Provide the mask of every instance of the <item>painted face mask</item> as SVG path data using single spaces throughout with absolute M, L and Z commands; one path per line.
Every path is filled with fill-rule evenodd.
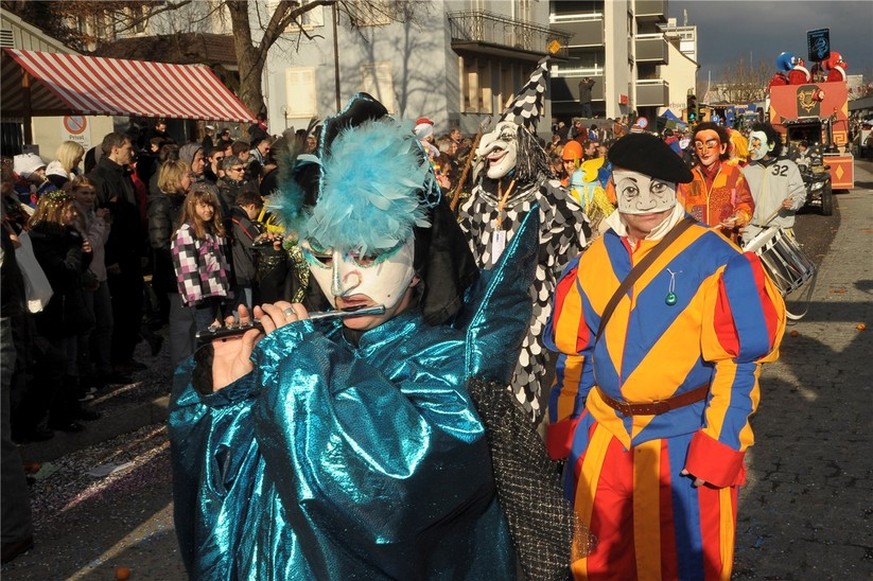
M 355 296 L 354 304 L 358 298 L 368 297 L 373 303 L 362 302 L 361 306 L 383 305 L 388 309 L 393 308 L 401 299 L 409 287 L 415 273 L 413 268 L 414 254 L 414 238 L 411 237 L 406 241 L 393 248 L 373 256 L 364 256 L 352 251 L 320 248 L 314 241 L 303 241 L 301 246 L 312 275 L 332 306 L 336 307 L 336 297 L 347 299 Z
M 718 161 L 726 149 L 726 144 L 721 143 L 718 133 L 715 131 L 707 129 L 699 132 L 695 135 L 694 142 L 695 151 L 698 158 L 703 166 L 709 167 Z
M 615 168 L 613 174 L 619 212 L 629 214 L 643 214 L 656 213 L 668 210 L 674 207 L 676 202 L 676 187 L 675 183 L 664 181 L 638 172 Z
M 517 136 L 518 126 L 509 120 L 497 124 L 494 130 L 482 136 L 480 144 L 477 150 L 477 156 L 485 160 L 487 176 L 492 179 L 499 179 L 506 175 L 516 166 L 518 153 L 518 145 Z
M 773 148 L 774 144 L 769 143 L 766 133 L 762 131 L 754 131 L 750 133 L 749 148 L 749 154 L 752 160 L 758 161 L 764 158 Z

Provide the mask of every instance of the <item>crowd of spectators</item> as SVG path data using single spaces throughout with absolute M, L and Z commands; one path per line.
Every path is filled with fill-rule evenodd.
M 9 379 L 11 437 L 18 443 L 50 439 L 56 431 L 79 432 L 101 415 L 87 406 L 96 393 L 133 382 L 132 375 L 147 368 L 133 357 L 137 346 L 145 340 L 154 356 L 164 348 L 164 338 L 173 364 L 194 352 L 197 331 L 232 312 L 240 301 L 250 307 L 262 299 L 260 284 L 270 267 L 285 269 L 266 295 L 273 300 L 296 288 L 285 279 L 294 276 L 279 231 L 267 232 L 264 199 L 276 187 L 274 146 L 288 149 L 287 138 L 270 136 L 262 118 L 247 132 L 243 129 L 234 140 L 231 129 L 205 125 L 196 140 L 180 144 L 168 132 L 165 120 L 158 120 L 147 131 L 112 132 L 88 152 L 74 141 L 64 141 L 49 161 L 33 152 L 3 158 L 2 189 L 3 235 L 13 252 L 4 252 L 3 301 L 13 332 L 7 338 L 17 357 Z M 33 264 L 45 277 L 34 279 L 43 286 L 43 300 L 28 300 L 36 292 L 27 272 L 15 277 L 7 271 L 33 271 Z M 314 152 L 317 135 L 309 131 L 292 136 L 301 151 Z
M 3 158 L 3 232 L 17 245 L 24 234 L 54 293 L 38 312 L 14 308 L 14 344 L 19 355 L 12 381 L 14 438 L 18 441 L 49 439 L 55 430 L 78 431 L 100 415 L 86 407 L 94 392 L 130 382 L 132 374 L 146 367 L 134 359 L 135 348 L 144 339 L 157 355 L 166 337 L 172 363 L 178 363 L 194 351 L 196 331 L 234 312 L 238 304 L 252 305 L 280 299 L 307 300 L 312 308 L 323 307 L 311 290 L 302 257 L 265 209 L 265 202 L 277 186 L 277 157 L 293 149 L 317 165 L 319 125 L 277 137 L 270 134 L 262 117 L 245 132 L 233 137 L 230 129 L 206 125 L 194 141 L 179 143 L 168 134 L 163 119 L 138 134 L 110 133 L 91 152 L 72 141 L 63 142 L 50 162 L 31 152 Z M 624 117 L 599 121 L 587 126 L 583 119 L 553 120 L 551 141 L 541 142 L 551 162 L 552 177 L 571 192 L 589 217 L 606 218 L 615 202 L 606 155 L 611 145 L 628 133 L 646 130 Z M 432 121 L 423 116 L 416 121 L 414 131 L 434 167 L 438 182 L 448 200 L 464 202 L 473 188 L 476 135 L 464 135 L 458 128 L 436 135 Z M 660 136 L 693 167 L 698 163 L 689 129 L 663 129 Z M 748 151 L 743 132 L 728 130 L 730 140 L 724 157 L 727 163 L 745 165 Z M 4 301 L 23 300 L 23 289 L 4 283 Z

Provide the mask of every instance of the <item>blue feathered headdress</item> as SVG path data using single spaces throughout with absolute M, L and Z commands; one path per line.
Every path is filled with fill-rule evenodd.
M 413 234 L 413 227 L 429 227 L 429 210 L 439 202 L 439 189 L 430 163 L 413 133 L 411 124 L 399 122 L 387 116 L 382 106 L 369 95 L 357 94 L 343 112 L 325 122 L 321 152 L 321 171 L 317 203 L 311 208 L 303 208 L 301 188 L 294 180 L 286 180 L 270 205 L 288 228 L 298 231 L 299 237 L 314 239 L 324 248 L 352 248 L 366 254 L 395 247 Z

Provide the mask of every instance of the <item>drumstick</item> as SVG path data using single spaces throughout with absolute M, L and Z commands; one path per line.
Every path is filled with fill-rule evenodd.
M 257 329 L 262 332 L 265 332 L 259 320 L 255 319 L 252 323 L 244 325 L 234 324 L 229 326 L 219 327 L 211 327 L 197 332 L 195 337 L 198 342 L 205 343 L 216 339 L 220 339 L 243 334 L 251 329 Z M 378 305 L 370 307 L 353 310 L 339 310 L 308 313 L 309 319 L 313 320 L 337 318 L 341 319 L 353 317 L 384 314 L 385 310 L 385 305 Z
M 764 223 L 761 227 L 764 228 L 777 216 L 782 209 L 783 209 L 781 205 L 771 213 L 767 218 Z

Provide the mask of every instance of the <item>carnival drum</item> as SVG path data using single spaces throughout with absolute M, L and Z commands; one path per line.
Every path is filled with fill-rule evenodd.
M 754 252 L 761 260 L 783 297 L 798 289 L 816 274 L 816 268 L 814 264 L 801 249 L 795 239 L 777 227 L 770 227 L 765 229 L 743 246 L 743 250 L 747 252 Z

